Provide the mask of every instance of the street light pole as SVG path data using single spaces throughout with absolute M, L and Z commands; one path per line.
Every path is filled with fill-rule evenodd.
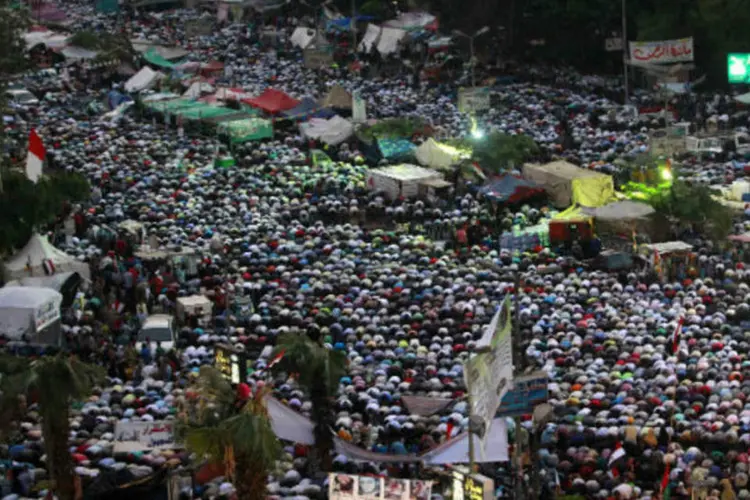
M 470 44 L 470 54 L 471 74 L 471 78 L 472 88 L 476 88 L 475 75 L 475 71 L 474 48 L 474 36 L 469 38 Z
M 628 69 L 629 58 L 628 55 L 629 54 L 628 47 L 629 47 L 627 35 L 627 0 L 621 0 L 622 12 L 621 16 L 622 18 L 622 28 L 623 62 L 624 93 L 625 104 L 629 104 L 629 92 Z

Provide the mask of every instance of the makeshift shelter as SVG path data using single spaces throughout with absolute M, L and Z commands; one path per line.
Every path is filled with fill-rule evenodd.
M 573 236 L 574 231 L 578 238 L 589 239 L 593 237 L 593 221 L 591 217 L 583 212 L 581 207 L 574 205 L 568 209 L 554 216 L 549 223 L 549 241 L 553 244 L 557 244 L 569 241 Z
M 368 24 L 366 31 L 357 49 L 361 52 L 369 53 L 376 47 L 381 34 L 381 29 L 379 26 L 372 24 Z
M 582 211 L 598 220 L 612 220 L 635 219 L 646 217 L 656 212 L 651 206 L 644 203 L 628 200 L 623 201 L 618 201 L 602 206 L 595 208 L 583 208 Z
M 324 98 L 320 100 L 320 105 L 327 108 L 351 110 L 352 108 L 352 95 L 343 87 L 337 84 L 332 87 Z
M 0 334 L 12 340 L 21 340 L 25 337 L 29 342 L 59 345 L 60 337 L 59 321 L 60 317 L 60 307 L 64 297 L 58 292 L 49 288 L 33 287 L 6 287 L 0 289 Z
M 310 138 L 318 140 L 330 145 L 337 145 L 343 142 L 353 135 L 354 131 L 353 125 L 345 119 L 339 116 L 335 116 L 329 119 L 314 118 L 305 123 L 300 124 L 300 129 L 303 135 Z
M 223 75 L 225 64 L 219 61 L 210 61 L 199 66 L 199 71 L 200 75 L 206 78 L 214 78 Z
M 271 114 L 277 114 L 291 109 L 300 104 L 300 101 L 296 100 L 285 93 L 276 89 L 268 88 L 260 95 L 256 97 L 248 99 L 243 99 L 242 102 Z
M 750 104 L 750 92 L 749 92 L 734 97 L 734 99 L 742 104 Z
M 318 102 L 311 98 L 305 97 L 298 105 L 291 109 L 282 113 L 283 116 L 289 119 L 298 120 L 306 120 L 310 118 L 330 118 L 336 114 L 329 108 L 319 105 Z
M 406 139 L 396 138 L 384 138 L 380 139 L 377 139 L 377 147 L 381 157 L 389 160 L 402 159 L 407 158 L 412 156 L 414 152 L 415 146 L 412 142 Z
M 166 59 L 162 54 L 157 51 L 155 47 L 150 47 L 143 55 L 144 60 L 148 63 L 157 66 L 161 68 L 172 69 L 175 67 L 175 64 Z
M 460 151 L 453 147 L 441 144 L 436 141 L 432 138 L 429 139 L 415 149 L 415 156 L 420 164 L 433 168 L 440 169 L 448 169 L 459 161 L 461 156 Z
M 614 185 L 612 177 L 608 175 L 578 167 L 565 161 L 555 161 L 544 165 L 534 164 L 525 164 L 523 168 L 523 178 L 535 182 L 547 191 L 551 201 L 557 207 L 567 207 L 574 203 L 586 207 L 599 207 L 614 200 Z
M 381 30 L 377 45 L 377 50 L 383 55 L 394 53 L 398 51 L 401 40 L 407 36 L 407 32 L 403 29 L 383 27 Z
M 479 437 L 474 436 L 475 462 L 479 463 L 494 462 L 505 462 L 509 460 L 508 447 L 508 431 L 505 418 L 495 418 L 490 425 L 484 446 Z M 425 465 L 461 464 L 470 462 L 469 449 L 469 433 L 467 432 L 445 442 L 422 455 L 421 458 Z
M 222 122 L 217 125 L 217 133 L 228 137 L 231 143 L 240 143 L 267 138 L 273 138 L 273 123 L 269 120 L 258 118 L 246 118 L 244 119 Z
M 32 276 L 46 276 L 58 273 L 75 271 L 79 273 L 86 279 L 91 279 L 88 264 L 79 261 L 53 246 L 46 238 L 35 233 L 31 237 L 29 241 L 22 250 L 5 263 L 5 278 L 9 280 Z
M 153 70 L 145 65 L 144 67 L 124 83 L 124 89 L 128 92 L 138 92 L 150 88 L 160 77 L 161 73 Z
M 76 292 L 82 282 L 82 278 L 78 272 L 66 272 L 50 276 L 34 277 L 25 277 L 5 283 L 7 287 L 23 287 L 46 288 L 53 290 L 62 294 L 62 307 L 67 307 L 71 305 L 75 297 Z
M 433 180 L 443 180 L 441 174 L 436 171 L 413 165 L 404 164 L 375 169 L 368 171 L 367 180 L 367 185 L 371 190 L 384 191 L 386 195 L 393 199 L 400 197 L 414 197 L 425 194 L 432 183 Z
M 303 49 L 307 48 L 311 43 L 314 39 L 316 34 L 316 30 L 312 28 L 304 27 L 296 27 L 290 38 L 290 41 L 293 46 Z
M 484 185 L 477 190 L 487 199 L 501 203 L 517 203 L 543 192 L 542 188 L 532 181 L 528 181 L 510 174 L 505 174 L 490 180 Z
M 183 97 L 194 99 L 200 98 L 204 93 L 208 94 L 213 92 L 214 88 L 210 83 L 197 81 L 192 83 L 185 93 L 184 92 Z
M 425 12 L 405 12 L 400 14 L 397 18 L 386 22 L 382 25 L 385 27 L 394 28 L 410 31 L 418 31 L 423 30 L 436 31 L 438 27 L 438 22 L 435 16 Z

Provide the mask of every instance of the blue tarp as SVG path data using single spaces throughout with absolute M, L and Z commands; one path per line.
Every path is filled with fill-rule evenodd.
M 121 104 L 128 101 L 132 101 L 132 98 L 119 92 L 115 90 L 111 90 L 107 96 L 107 103 L 110 110 L 114 110 L 116 108 Z
M 313 98 L 304 98 L 300 103 L 300 104 L 289 110 L 282 113 L 286 118 L 298 120 L 306 120 L 314 117 L 317 118 L 330 118 L 336 114 L 331 109 L 322 107 Z
M 397 139 L 378 139 L 377 142 L 380 153 L 382 157 L 389 160 L 396 159 L 401 159 L 412 155 L 416 146 L 407 139 Z
M 334 19 L 328 21 L 328 29 L 332 28 L 344 30 L 349 30 L 351 22 L 351 17 L 345 17 L 343 18 Z M 366 22 L 374 20 L 373 16 L 360 15 L 356 17 L 355 22 Z
M 514 176 L 506 173 L 505 175 L 492 179 L 482 186 L 477 189 L 481 193 L 486 197 L 494 201 L 516 203 L 536 194 L 542 189 L 535 183 Z

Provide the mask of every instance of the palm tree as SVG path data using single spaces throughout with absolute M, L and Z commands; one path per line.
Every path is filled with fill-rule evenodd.
M 73 500 L 75 496 L 75 479 L 73 463 L 68 448 L 68 438 L 70 433 L 69 418 L 69 410 L 71 402 L 85 398 L 90 394 L 94 387 L 104 380 L 105 374 L 103 368 L 80 361 L 77 357 L 62 353 L 53 356 L 46 356 L 32 360 L 7 356 L 0 358 L 0 388 L 2 388 L 2 406 L 18 404 L 20 397 L 25 396 L 32 402 L 38 403 L 41 419 L 47 469 L 53 482 L 56 495 L 62 500 Z
M 346 372 L 346 355 L 341 351 L 329 349 L 305 335 L 284 334 L 279 339 L 275 355 L 283 354 L 279 362 L 274 368 L 289 374 L 297 374 L 298 383 L 308 391 L 312 405 L 311 417 L 315 425 L 314 434 L 317 458 L 320 462 L 323 470 L 328 471 L 332 470 L 333 431 L 333 403 L 341 378 Z
M 263 401 L 263 393 L 259 391 L 246 401 L 238 400 L 229 382 L 213 367 L 203 366 L 198 377 L 197 397 L 188 407 L 178 428 L 178 435 L 189 449 L 201 459 L 206 459 L 211 463 L 223 465 L 225 472 L 237 489 L 238 498 L 250 500 L 263 500 L 266 496 L 266 488 L 269 472 L 274 467 L 276 459 L 280 456 L 281 446 L 273 431 L 266 407 Z

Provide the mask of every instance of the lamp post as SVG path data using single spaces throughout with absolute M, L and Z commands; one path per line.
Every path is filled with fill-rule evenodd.
M 455 36 L 467 38 L 469 40 L 470 48 L 471 79 L 472 88 L 476 87 L 475 76 L 474 48 L 474 39 L 488 32 L 489 32 L 490 28 L 488 26 L 484 26 L 473 34 L 474 35 L 469 35 L 459 30 L 453 30 L 452 34 Z

